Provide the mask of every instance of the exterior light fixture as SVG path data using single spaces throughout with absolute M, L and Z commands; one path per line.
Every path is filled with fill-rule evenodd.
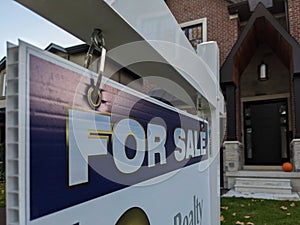
M 262 61 L 260 65 L 258 67 L 258 79 L 259 81 L 263 81 L 268 80 L 268 65 Z

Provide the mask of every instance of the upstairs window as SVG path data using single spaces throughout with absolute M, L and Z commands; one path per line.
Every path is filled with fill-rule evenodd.
M 202 43 L 207 41 L 207 18 L 201 18 L 203 19 L 199 19 L 187 22 L 180 24 L 181 27 L 183 31 L 193 47 L 196 49 L 198 44 Z
M 6 96 L 6 91 L 7 83 L 6 78 L 6 74 L 4 74 L 3 77 L 3 81 L 2 85 L 3 83 L 2 88 L 2 96 Z

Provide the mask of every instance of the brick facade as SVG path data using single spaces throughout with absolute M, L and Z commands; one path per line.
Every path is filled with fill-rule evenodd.
M 294 166 L 294 172 L 300 172 L 300 165 L 299 161 L 300 157 L 300 109 L 299 105 L 300 95 L 300 74 L 298 70 L 297 77 L 293 76 L 292 68 L 298 67 L 284 65 L 285 58 L 290 56 L 277 53 L 287 51 L 286 46 L 278 44 L 280 41 L 272 38 L 279 35 L 286 40 L 290 40 L 290 37 L 284 32 L 277 28 L 271 35 L 264 32 L 267 26 L 262 23 L 257 22 L 252 40 L 247 40 L 250 48 L 254 46 L 250 44 L 254 42 L 257 48 L 248 63 L 247 54 L 242 54 L 238 55 L 239 62 L 247 63 L 245 70 L 239 72 L 239 76 L 244 78 L 243 85 L 238 84 L 234 93 L 234 88 L 232 84 L 233 80 L 225 79 L 223 84 L 226 90 L 227 120 L 227 134 L 229 138 L 223 144 L 223 187 L 228 188 L 232 188 L 234 184 L 234 176 L 240 172 L 244 165 L 250 167 L 258 163 L 264 166 L 272 164 L 280 167 L 281 161 L 290 160 Z M 247 27 L 246 32 L 252 32 L 247 25 L 252 14 L 247 8 L 248 1 L 244 0 L 238 4 L 238 0 L 233 0 L 234 3 L 228 7 L 229 3 L 224 0 L 166 0 L 167 4 L 179 23 L 186 22 L 206 17 L 207 19 L 207 41 L 217 41 L 220 51 L 220 66 L 222 66 L 228 55 L 234 46 L 242 30 Z M 251 127 L 251 133 L 255 128 L 258 132 L 258 127 L 252 127 L 252 120 L 256 119 L 255 117 L 248 120 L 248 127 L 244 126 L 245 113 L 243 110 L 244 103 L 255 104 L 254 102 L 259 102 L 268 101 L 272 103 L 271 99 L 286 99 L 287 101 L 289 114 L 286 121 L 288 122 L 286 135 L 279 133 L 281 128 L 274 126 L 281 139 L 279 144 L 273 145 L 274 157 L 267 154 L 263 157 L 253 151 L 249 157 L 247 154 L 250 149 L 248 143 L 254 144 L 254 149 L 262 143 L 271 146 L 275 141 L 264 142 L 258 138 L 254 139 L 252 134 L 250 141 L 247 139 L 246 128 Z M 285 1 L 277 0 L 273 0 L 274 8 L 268 9 L 274 17 L 269 17 L 268 21 L 276 21 L 293 36 L 300 45 L 300 0 L 286 0 L 288 8 L 288 21 L 286 15 Z M 259 83 L 257 76 L 257 69 L 259 64 L 263 59 L 269 67 L 269 79 L 263 83 Z M 289 46 L 293 47 L 293 54 L 298 55 L 300 51 L 299 46 L 293 41 L 289 41 Z M 223 68 L 232 68 L 233 56 L 231 55 Z M 300 178 L 297 181 L 293 180 L 293 189 L 299 191 L 300 189 Z M 221 76 L 226 75 L 231 76 L 232 71 L 229 69 L 223 71 Z M 260 152 L 268 153 L 266 146 L 261 145 Z M 232 15 L 230 20 L 229 10 L 231 14 L 238 12 L 239 18 Z M 270 122 L 278 125 L 277 119 Z M 282 154 L 279 160 L 274 155 Z M 239 41 L 237 48 L 243 48 Z M 273 135 L 267 132 L 262 135 Z M 266 11 L 255 11 L 262 12 L 266 15 Z M 289 145 L 284 147 L 286 141 Z M 250 91 L 246 96 L 245 91 Z M 244 177 L 250 176 L 245 173 Z M 259 34 L 263 34 L 262 39 Z M 287 153 L 284 157 L 282 153 Z M 288 175 L 285 177 L 291 179 Z M 252 153 L 257 155 L 252 156 Z
M 207 41 L 217 41 L 220 51 L 220 66 L 222 65 L 226 58 L 236 41 L 238 37 L 238 19 L 230 19 L 227 7 L 229 5 L 225 1 L 217 0 L 166 0 L 166 2 L 175 17 L 179 23 L 187 22 L 193 20 L 200 19 L 206 17 L 207 19 Z
M 300 0 L 292 0 L 288 1 L 288 8 L 289 20 L 290 34 L 296 39 L 299 44 L 300 42 L 300 21 L 299 17 L 300 13 Z
M 299 18 L 300 12 L 300 0 L 291 0 L 289 1 L 288 2 L 288 6 L 289 26 L 289 30 L 292 37 L 294 37 L 297 42 L 300 43 L 300 22 Z M 291 92 L 292 103 L 293 103 L 291 107 L 292 109 L 292 115 L 293 133 L 294 135 L 293 136 L 294 138 L 296 131 L 296 119 L 295 108 L 295 104 L 296 98 L 295 100 L 295 95 L 294 91 Z M 293 89 L 294 87 L 293 77 L 291 77 L 291 88 Z

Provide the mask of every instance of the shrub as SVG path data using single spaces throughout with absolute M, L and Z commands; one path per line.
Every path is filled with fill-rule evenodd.
M 5 180 L 5 172 L 4 171 L 0 171 L 0 182 L 4 182 Z

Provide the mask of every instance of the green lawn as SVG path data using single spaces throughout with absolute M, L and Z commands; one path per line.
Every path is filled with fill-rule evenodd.
M 221 225 L 231 224 L 250 225 L 300 225 L 300 202 L 286 201 L 263 200 L 259 199 L 237 198 L 221 198 Z
M 0 182 L 0 207 L 4 207 L 5 205 L 5 184 Z

